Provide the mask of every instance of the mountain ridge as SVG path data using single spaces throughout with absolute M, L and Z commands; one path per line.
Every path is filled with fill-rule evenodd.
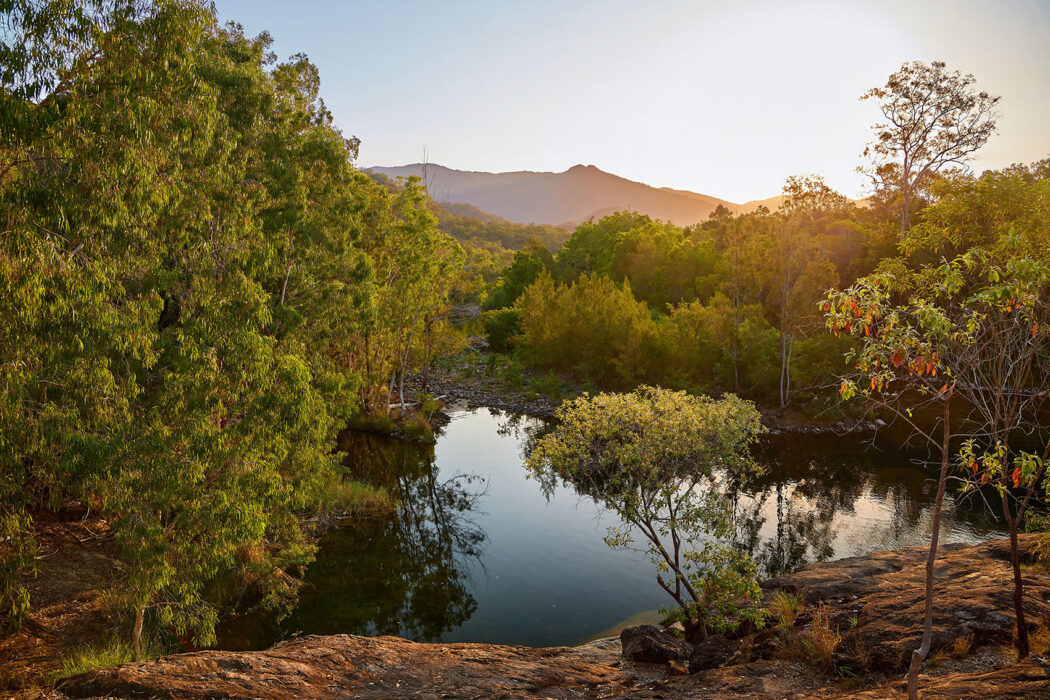
M 394 178 L 426 174 L 428 188 L 435 201 L 444 204 L 464 204 L 517 223 L 532 223 L 571 228 L 586 220 L 619 210 L 628 209 L 680 225 L 692 225 L 707 219 L 720 204 L 735 214 L 753 211 L 760 205 L 775 210 L 782 198 L 778 196 L 739 204 L 710 195 L 641 183 L 602 170 L 593 165 L 577 164 L 560 173 L 524 170 L 498 173 L 459 170 L 436 164 L 414 163 L 400 166 L 374 166 L 362 169 Z

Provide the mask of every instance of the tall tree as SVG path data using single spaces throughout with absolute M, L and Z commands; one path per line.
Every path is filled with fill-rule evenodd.
M 944 62 L 923 63 L 916 61 L 905 64 L 890 76 L 884 86 L 870 89 L 860 99 L 876 99 L 885 121 L 873 125 L 874 137 L 864 150 L 863 156 L 871 160 L 870 166 L 860 168 L 869 175 L 877 187 L 895 191 L 900 198 L 900 226 L 902 234 L 909 227 L 915 198 L 919 188 L 945 166 L 963 166 L 995 131 L 997 116 L 994 110 L 1000 99 L 974 89 L 975 77 L 947 70 Z
M 817 176 L 796 176 L 788 179 L 783 189 L 784 200 L 780 213 L 767 219 L 768 225 L 761 234 L 752 238 L 756 263 L 755 270 L 763 287 L 779 333 L 780 376 L 778 389 L 780 407 L 786 407 L 791 394 L 791 363 L 794 344 L 804 329 L 805 318 L 812 317 L 812 305 L 822 291 L 835 282 L 835 269 L 827 255 L 827 248 L 823 243 L 823 224 L 843 214 L 849 207 L 849 201 L 832 190 Z

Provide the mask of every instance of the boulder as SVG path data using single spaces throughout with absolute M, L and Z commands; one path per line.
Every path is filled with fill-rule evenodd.
M 740 645 L 739 642 L 728 640 L 724 635 L 712 635 L 706 640 L 694 646 L 690 653 L 688 660 L 688 672 L 692 674 L 722 666 L 729 660 Z
M 666 663 L 688 659 L 690 652 L 685 643 L 662 631 L 654 625 L 640 625 L 625 628 L 621 633 L 620 637 L 623 655 L 634 661 L 646 663 Z

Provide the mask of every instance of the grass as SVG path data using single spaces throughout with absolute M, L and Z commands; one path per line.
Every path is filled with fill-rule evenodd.
M 952 646 L 951 655 L 956 658 L 964 658 L 971 653 L 973 646 L 973 634 L 969 634 L 957 637 Z
M 396 507 L 397 502 L 387 489 L 375 486 L 362 481 L 333 479 L 322 487 L 321 501 L 332 508 L 337 508 L 348 514 L 363 515 L 380 515 L 391 512 Z
M 91 671 L 108 668 L 134 661 L 134 654 L 130 641 L 114 638 L 100 645 L 87 645 L 78 647 L 69 655 L 62 659 L 58 667 L 51 676 L 52 682 Z M 166 650 L 162 645 L 144 635 L 143 644 L 143 658 L 155 658 L 164 654 Z
M 831 608 L 821 601 L 813 613 L 811 627 L 804 641 L 805 646 L 809 653 L 810 659 L 816 666 L 826 671 L 832 671 L 834 655 L 843 638 L 831 622 Z
M 401 424 L 401 429 L 405 434 L 414 439 L 423 442 L 434 442 L 434 434 L 428 419 L 420 413 L 416 412 L 411 412 L 406 414 L 402 417 Z
M 393 417 L 388 414 L 372 414 L 360 412 L 350 418 L 347 427 L 352 430 L 388 435 L 393 432 L 396 426 L 396 422 Z
M 1041 656 L 1045 656 L 1050 653 L 1050 626 L 1041 626 L 1029 633 L 1029 640 L 1030 652 L 1035 655 Z
M 780 631 L 786 633 L 793 629 L 796 619 L 803 606 L 802 596 L 798 594 L 792 594 L 779 590 L 774 593 L 768 607 L 769 611 L 777 621 L 777 626 Z

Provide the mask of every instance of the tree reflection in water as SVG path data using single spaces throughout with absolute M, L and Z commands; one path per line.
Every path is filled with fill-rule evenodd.
M 935 484 L 924 470 L 915 467 L 922 456 L 901 452 L 856 436 L 771 436 L 762 441 L 756 456 L 766 468 L 765 474 L 745 484 L 728 484 L 725 494 L 734 501 L 738 544 L 752 552 L 761 570 L 769 577 L 790 571 L 806 563 L 844 556 L 843 549 L 867 552 L 919 543 L 929 538 L 928 507 Z M 955 503 L 950 496 L 946 497 L 944 530 L 966 530 L 969 523 L 975 526 L 974 533 L 988 530 L 994 524 L 970 503 Z
M 344 462 L 350 475 L 384 486 L 399 498 L 399 508 L 389 516 L 358 521 L 329 533 L 323 540 L 316 561 L 309 567 L 296 611 L 279 625 L 269 618 L 242 619 L 230 627 L 220 645 L 226 648 L 261 648 L 294 633 L 327 634 L 397 635 L 419 641 L 434 641 L 464 623 L 477 609 L 469 574 L 471 559 L 479 563 L 487 535 L 473 520 L 487 484 L 479 475 L 459 473 L 439 480 L 433 445 L 419 445 L 381 436 L 347 432 L 341 436 L 340 449 L 347 454 Z
M 756 459 L 767 468 L 765 473 L 744 483 L 723 481 L 719 487 L 732 504 L 735 526 L 734 543 L 752 554 L 763 576 L 774 576 L 797 569 L 801 565 L 848 555 L 842 550 L 864 552 L 922 543 L 929 537 L 928 507 L 935 484 L 916 464 L 922 461 L 921 455 L 901 451 L 884 444 L 874 445 L 869 437 L 826 435 L 780 435 L 763 437 L 756 451 Z M 955 503 L 949 494 L 943 525 L 946 531 L 965 530 L 972 524 L 976 540 L 995 524 L 971 503 Z M 508 416 L 500 423 L 500 432 L 518 438 L 525 459 L 539 437 L 550 428 L 547 424 L 524 420 L 519 416 Z M 539 479 L 541 489 L 549 498 L 559 483 Z
M 227 649 L 264 648 L 280 638 L 297 633 L 397 634 L 419 640 L 455 639 L 497 641 L 536 639 L 546 644 L 571 643 L 610 626 L 609 608 L 626 617 L 662 603 L 647 564 L 612 552 L 602 543 L 601 515 L 580 507 L 581 499 L 573 493 L 560 494 L 563 485 L 525 481 L 516 452 L 524 458 L 550 424 L 546 421 L 493 411 L 477 411 L 449 427 L 437 467 L 434 448 L 360 433 L 346 434 L 341 445 L 348 474 L 384 486 L 400 497 L 401 509 L 389 518 L 358 522 L 330 533 L 323 541 L 316 561 L 307 571 L 298 609 L 279 626 L 267 615 L 241 616 L 222 625 L 219 645 Z M 862 437 L 767 435 L 756 449 L 756 458 L 767 467 L 766 473 L 745 483 L 718 483 L 735 512 L 737 545 L 753 554 L 765 575 L 775 575 L 806 563 L 928 541 L 934 486 L 929 473 L 915 466 L 916 455 L 876 447 Z M 996 528 L 979 504 L 950 504 L 943 521 L 947 541 L 979 541 Z M 549 615 L 571 599 L 575 617 Z M 491 484 L 490 514 L 481 512 L 480 500 Z M 560 492 L 550 503 L 543 496 L 547 486 Z M 588 588 L 587 578 L 600 570 L 602 579 Z M 490 476 L 483 480 L 471 472 L 484 468 Z M 493 574 L 482 572 L 482 551 Z

